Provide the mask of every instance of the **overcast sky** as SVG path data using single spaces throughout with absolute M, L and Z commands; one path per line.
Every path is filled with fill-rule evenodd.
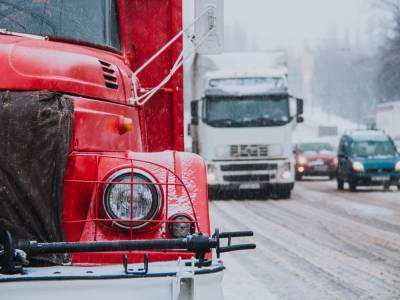
M 246 32 L 250 40 L 256 38 L 259 46 L 263 48 L 268 47 L 285 42 L 297 40 L 316 40 L 325 38 L 329 28 L 336 24 L 339 37 L 342 36 L 348 31 L 352 40 L 358 35 L 362 40 L 368 39 L 368 21 L 371 17 L 371 2 L 374 0 L 225 0 L 225 25 L 231 27 L 235 24 L 239 24 Z M 196 0 L 183 0 L 187 3 Z

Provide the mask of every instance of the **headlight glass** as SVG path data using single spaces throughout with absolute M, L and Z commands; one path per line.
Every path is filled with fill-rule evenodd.
M 287 180 L 291 178 L 292 176 L 291 171 L 291 167 L 290 162 L 286 162 L 280 167 L 280 171 L 281 175 L 280 174 L 281 179 Z
M 195 227 L 193 223 L 191 223 L 193 220 L 187 216 L 183 215 L 179 215 L 172 217 L 173 223 L 169 223 L 169 227 L 168 225 L 170 235 L 174 238 L 184 238 L 191 234 L 193 234 L 195 230 Z M 180 221 L 182 222 L 177 222 Z
M 208 164 L 207 167 L 207 179 L 208 183 L 215 183 L 217 180 L 217 168 L 216 166 L 212 164 Z
M 149 183 L 155 182 L 150 176 L 145 174 L 126 172 L 113 177 L 112 184 L 110 184 L 106 187 L 103 198 L 105 211 L 107 215 L 110 219 L 114 219 L 121 220 L 114 223 L 120 227 L 129 229 L 131 225 L 129 221 L 132 217 L 133 220 L 143 220 L 143 222 L 133 222 L 131 226 L 135 229 L 140 228 L 148 224 L 144 221 L 153 219 L 159 211 L 161 203 L 161 194 L 158 186 Z M 135 182 L 132 186 L 130 182 Z M 128 220 L 125 222 L 122 220 Z
M 359 172 L 363 172 L 364 170 L 364 166 L 361 162 L 357 161 L 356 161 L 352 163 L 352 167 L 354 171 Z
M 395 171 L 400 171 L 400 161 L 398 161 L 395 166 Z

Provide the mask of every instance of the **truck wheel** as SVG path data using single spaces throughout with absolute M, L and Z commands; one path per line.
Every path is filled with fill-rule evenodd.
M 357 190 L 357 186 L 356 183 L 350 181 L 349 184 L 349 190 L 353 192 L 355 192 Z
M 302 179 L 302 175 L 300 174 L 296 174 L 295 177 L 296 182 L 297 181 L 301 181 Z
M 340 179 L 337 177 L 337 189 L 339 190 L 343 190 L 344 188 L 344 181 Z
M 285 190 L 281 190 L 276 193 L 276 198 L 282 200 L 286 199 L 290 199 L 291 197 L 291 190 L 289 189 L 283 189 Z

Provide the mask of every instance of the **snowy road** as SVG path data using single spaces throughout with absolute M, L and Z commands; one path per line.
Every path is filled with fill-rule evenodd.
M 211 215 L 213 226 L 223 229 L 250 229 L 255 231 L 254 240 L 257 244 L 257 250 L 250 252 L 237 252 L 223 256 L 227 269 L 224 281 L 225 299 L 400 299 L 400 193 L 396 190 L 385 192 L 378 190 L 364 190 L 354 193 L 336 191 L 334 181 L 308 181 L 296 184 L 292 200 L 277 201 L 273 200 L 263 201 L 257 200 L 215 201 L 211 202 Z

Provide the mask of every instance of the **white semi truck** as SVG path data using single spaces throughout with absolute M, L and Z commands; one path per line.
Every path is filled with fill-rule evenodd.
M 230 71 L 220 71 L 208 72 L 203 76 L 197 99 L 191 102 L 191 119 L 192 151 L 199 154 L 207 161 L 209 191 L 213 194 L 217 192 L 246 190 L 250 189 L 264 190 L 273 194 L 275 198 L 285 199 L 290 198 L 294 183 L 294 162 L 292 150 L 292 133 L 297 123 L 303 121 L 303 100 L 294 98 L 289 95 L 287 83 L 287 73 L 282 69 L 258 72 Z
M 390 102 L 379 104 L 376 111 L 376 127 L 383 130 L 391 136 L 400 152 L 400 101 L 396 101 L 394 102 Z

